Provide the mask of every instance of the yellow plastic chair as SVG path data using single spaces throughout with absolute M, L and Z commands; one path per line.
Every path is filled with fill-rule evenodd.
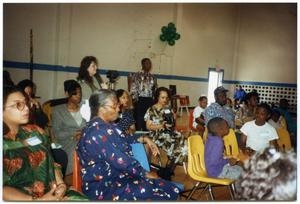
M 215 199 L 213 194 L 212 185 L 213 184 L 228 186 L 230 190 L 231 198 L 234 199 L 234 191 L 235 193 L 234 187 L 233 180 L 227 179 L 215 178 L 211 178 L 207 176 L 204 159 L 204 146 L 202 138 L 198 135 L 193 135 L 195 136 L 190 136 L 188 139 L 188 173 L 191 178 L 197 181 L 198 181 L 192 189 L 190 193 L 187 198 L 188 201 L 191 197 L 192 197 L 193 193 L 197 190 L 200 184 L 204 183 L 206 184 L 202 192 L 208 189 L 210 197 L 213 201 Z
M 278 128 L 277 131 L 277 132 L 279 139 L 277 141 L 278 145 L 280 149 L 280 151 L 286 151 L 291 149 L 292 148 L 290 135 L 288 131 L 286 129 L 282 128 Z
M 203 143 L 205 144 L 208 137 L 208 129 L 209 128 L 205 127 L 205 130 L 203 134 Z
M 224 142 L 224 146 L 225 156 L 230 156 L 235 158 L 239 155 L 239 151 L 238 144 L 235 133 L 233 129 L 230 129 L 229 132 L 229 134 L 224 137 L 223 138 Z

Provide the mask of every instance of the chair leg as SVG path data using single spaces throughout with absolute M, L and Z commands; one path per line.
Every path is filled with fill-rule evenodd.
M 182 112 L 183 108 L 181 106 L 180 108 L 180 117 L 182 117 Z
M 215 198 L 213 194 L 213 190 L 210 184 L 208 185 L 208 189 L 211 200 L 215 200 Z
M 187 174 L 186 164 L 187 163 L 183 162 L 183 166 L 185 174 Z
M 192 195 L 200 184 L 200 182 L 197 182 L 194 186 L 192 190 L 189 194 L 187 198 L 187 200 L 191 200 L 189 199 L 193 196 Z
M 189 111 L 187 105 L 186 108 L 187 114 L 189 117 Z
M 229 185 L 229 188 L 232 201 L 233 200 L 235 200 L 235 188 L 234 183 L 233 183 Z

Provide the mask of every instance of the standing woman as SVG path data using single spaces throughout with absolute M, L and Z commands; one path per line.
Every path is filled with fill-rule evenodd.
M 87 56 L 82 59 L 80 66 L 80 68 L 77 79 L 81 87 L 82 91 L 82 102 L 89 99 L 93 92 L 102 88 L 107 88 L 107 86 L 103 81 L 101 77 L 97 72 L 98 66 L 98 62 L 95 56 Z
M 155 93 L 155 104 L 147 110 L 146 114 L 145 114 L 144 118 L 146 122 L 147 129 L 150 130 L 150 136 L 157 145 L 159 147 L 166 152 L 169 160 L 168 162 L 168 166 L 171 170 L 173 172 L 177 164 L 182 164 L 187 154 L 187 147 L 181 134 L 175 130 L 175 115 L 169 105 L 169 98 L 170 94 L 168 89 L 164 87 L 159 87 Z
M 61 144 L 63 150 L 67 153 L 68 157 L 68 163 L 66 171 L 66 175 L 72 174 L 73 170 L 73 154 L 78 141 L 81 136 L 81 130 L 85 125 L 86 121 L 82 117 L 80 113 L 81 88 L 79 84 L 74 80 L 66 80 L 64 83 L 64 90 L 67 97 L 67 103 L 59 105 L 54 107 L 52 117 L 52 124 L 55 138 L 57 143 Z
M 82 166 L 82 187 L 83 191 L 90 199 L 95 200 L 129 201 L 132 200 L 176 200 L 178 196 L 179 190 L 173 183 L 161 179 L 153 172 L 146 172 L 137 160 L 133 158 L 129 139 L 118 127 L 114 122 L 117 119 L 119 110 L 117 99 L 115 93 L 110 90 L 101 90 L 92 95 L 89 100 L 91 111 L 91 119 L 87 124 L 83 131 L 83 135 L 79 140 L 77 152 Z M 132 143 L 150 140 L 149 138 L 140 137 L 138 138 L 130 137 Z
M 50 144 L 48 138 L 42 129 L 35 125 L 23 125 L 29 122 L 29 111 L 28 102 L 25 96 L 20 90 L 15 87 L 4 87 L 3 94 L 3 125 L 4 129 L 3 142 L 3 199 L 7 201 L 34 201 L 32 200 L 45 201 L 74 200 L 87 200 L 85 196 L 75 191 L 69 190 L 63 180 L 59 165 L 55 163 L 50 152 Z

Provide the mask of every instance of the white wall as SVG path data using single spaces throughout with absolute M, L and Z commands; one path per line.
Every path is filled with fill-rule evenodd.
M 34 34 L 34 63 L 79 67 L 81 59 L 88 54 L 98 57 L 100 69 L 114 69 L 122 71 L 137 72 L 140 68 L 140 60 L 144 57 L 150 57 L 153 62 L 153 73 L 159 74 L 208 78 L 208 67 L 218 64 L 224 69 L 225 80 L 235 80 L 296 83 L 296 17 L 291 13 L 295 10 L 288 5 L 279 6 L 255 4 L 251 5 L 247 4 L 140 4 L 51 4 L 4 4 L 4 46 L 3 50 L 4 60 L 22 62 L 29 62 L 29 32 L 32 27 Z M 34 71 L 34 80 L 38 86 L 37 95 L 42 97 L 41 102 L 63 96 L 63 80 L 76 78 L 76 73 L 64 72 Z M 158 84 L 166 86 L 173 84 L 177 85 L 177 94 L 188 94 L 193 105 L 197 104 L 197 100 L 200 95 L 207 93 L 207 83 L 191 81 L 164 79 L 159 79 Z M 172 48 L 159 40 L 160 28 L 170 22 L 175 22 L 178 31 L 181 35 L 181 38 Z M 29 76 L 29 70 L 11 69 L 9 70 L 15 83 Z M 117 88 L 127 88 L 127 80 L 124 76 L 117 83 Z M 225 86 L 232 89 L 230 85 Z

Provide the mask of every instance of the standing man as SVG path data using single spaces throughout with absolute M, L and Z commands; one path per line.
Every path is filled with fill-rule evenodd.
M 143 58 L 141 62 L 142 66 L 142 71 L 135 73 L 132 78 L 133 83 L 132 84 L 130 92 L 131 92 L 132 97 L 134 105 L 134 112 L 136 123 L 136 130 L 142 130 L 147 131 L 144 119 L 144 116 L 148 108 L 152 106 L 153 104 L 153 97 L 155 90 L 157 87 L 157 81 L 155 77 L 155 76 L 150 73 L 152 66 L 151 60 L 148 58 Z
M 207 127 L 208 121 L 216 117 L 220 117 L 227 121 L 228 124 L 230 128 L 234 128 L 235 126 L 234 120 L 235 118 L 234 114 L 232 110 L 233 109 L 227 109 L 225 105 L 226 105 L 227 94 L 225 94 L 229 91 L 222 86 L 218 86 L 214 91 L 215 102 L 210 104 L 205 110 L 203 115 L 204 115 L 205 126 Z

